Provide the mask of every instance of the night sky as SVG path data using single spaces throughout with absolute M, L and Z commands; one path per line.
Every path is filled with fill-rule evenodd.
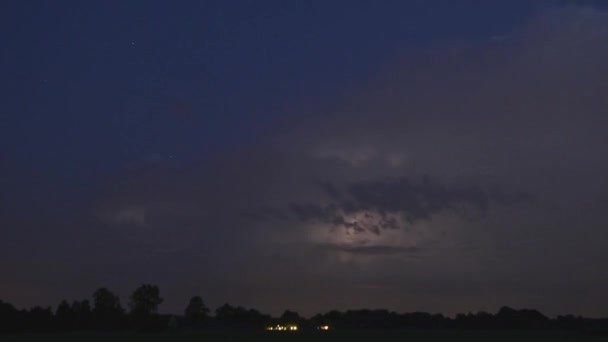
M 142 283 L 157 283 L 165 300 L 159 311 L 180 313 L 192 295 L 201 295 L 213 309 L 226 302 L 276 314 L 288 308 L 307 315 L 332 309 L 385 308 L 392 310 L 442 312 L 496 311 L 501 305 L 536 308 L 549 315 L 569 313 L 608 317 L 608 6 L 590 1 L 510 1 L 41 1 L 2 0 L 0 6 L 0 298 L 21 308 L 89 297 L 101 285 L 118 293 L 125 305 L 130 292 Z

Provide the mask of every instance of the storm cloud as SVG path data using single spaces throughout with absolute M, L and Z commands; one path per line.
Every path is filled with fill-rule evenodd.
M 607 314 L 605 296 L 599 305 L 592 302 L 608 285 L 608 269 L 601 260 L 608 260 L 606 225 L 608 182 L 608 133 L 608 12 L 586 6 L 546 7 L 497 39 L 476 39 L 400 50 L 372 75 L 328 98 L 304 98 L 291 101 L 272 128 L 239 145 L 217 150 L 211 157 L 184 164 L 169 160 L 126 167 L 104 182 L 87 206 L 85 223 L 93 225 L 100 237 L 115 236 L 131 251 L 113 261 L 133 258 L 138 265 L 147 264 L 135 251 L 140 251 L 166 268 L 201 283 L 215 278 L 206 289 L 225 299 L 278 312 L 285 301 L 304 298 L 290 304 L 307 314 L 322 309 L 322 303 L 307 300 L 313 291 L 323 292 L 334 307 L 346 307 L 355 298 L 376 298 L 352 304 L 453 312 L 466 305 L 472 310 L 495 310 L 494 305 L 532 306 L 548 313 L 581 312 L 592 315 Z M 566 293 L 580 293 L 585 299 L 554 301 Z M 374 286 L 378 279 L 385 279 L 381 295 Z M 183 293 L 176 285 L 170 292 Z
M 473 210 L 478 213 L 484 213 L 490 204 L 513 204 L 528 199 L 525 194 L 515 194 L 508 196 L 499 193 L 495 194 L 488 194 L 483 190 L 477 187 L 458 188 L 448 189 L 444 186 L 432 183 L 428 178 L 423 178 L 418 184 L 405 178 L 391 180 L 364 181 L 347 184 L 344 190 L 340 190 L 333 185 L 325 182 L 320 184 L 327 197 L 331 198 L 330 204 L 322 206 L 311 203 L 290 203 L 289 208 L 297 218 L 303 221 L 318 221 L 331 224 L 334 228 L 341 227 L 358 232 L 370 231 L 377 235 L 386 229 L 405 229 L 407 225 L 412 225 L 421 220 L 431 220 L 434 215 L 448 210 L 456 212 L 462 216 L 467 216 L 467 212 Z M 347 218 L 361 212 L 361 220 Z
M 536 306 L 556 313 L 568 306 L 552 306 L 550 297 L 575 286 L 587 286 L 592 293 L 605 286 L 608 273 L 586 265 L 603 254 L 598 234 L 606 224 L 600 199 L 607 186 L 608 161 L 603 152 L 608 143 L 606 128 L 608 53 L 608 15 L 600 10 L 576 7 L 544 10 L 499 40 L 469 42 L 450 47 L 434 46 L 420 52 L 405 51 L 375 76 L 323 106 L 306 103 L 294 105 L 288 121 L 244 148 L 234 149 L 209 162 L 157 177 L 151 173 L 134 176 L 140 186 L 130 187 L 126 203 L 108 196 L 105 208 L 119 219 L 136 218 L 121 208 L 128 203 L 170 216 L 187 214 L 167 210 L 166 201 L 189 204 L 188 225 L 163 228 L 161 216 L 157 222 L 145 221 L 151 231 L 188 232 L 188 242 L 175 240 L 176 248 L 200 239 L 240 245 L 248 259 L 280 270 L 285 260 L 300 271 L 290 276 L 299 280 L 322 271 L 309 268 L 312 259 L 316 265 L 337 263 L 344 269 L 332 271 L 347 279 L 367 279 L 360 267 L 371 267 L 393 275 L 395 285 L 437 274 L 445 283 L 458 282 L 461 291 L 477 289 L 481 283 L 505 284 L 518 277 L 530 289 L 547 291 L 546 299 L 532 299 L 532 293 L 503 293 L 505 301 L 533 301 Z M 580 278 L 578 285 L 551 287 L 550 281 L 575 270 Z M 222 263 L 233 264 L 236 259 L 224 258 Z M 433 292 L 421 295 L 420 300 L 437 294 Z M 445 301 L 442 311 L 453 305 Z M 469 275 L 464 285 L 461 274 Z M 260 245 L 269 254 L 259 253 Z

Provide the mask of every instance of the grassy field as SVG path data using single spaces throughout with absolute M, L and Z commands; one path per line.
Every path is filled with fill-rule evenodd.
M 308 332 L 289 333 L 255 332 L 237 332 L 216 331 L 212 332 L 143 334 L 145 333 L 83 333 L 0 335 L 0 341 L 5 342 L 58 341 L 66 342 L 85 341 L 97 342 L 106 341 L 112 342 L 133 341 L 149 341 L 153 342 L 170 341 L 183 342 L 198 341 L 202 342 L 241 341 L 291 341 L 295 342 L 302 341 L 370 341 L 374 342 L 393 341 L 423 342 L 448 341 L 486 342 L 515 341 L 531 342 L 588 341 L 593 342 L 608 341 L 608 336 L 589 336 L 570 333 L 544 332 L 478 332 L 431 331 L 334 331 L 326 333 Z

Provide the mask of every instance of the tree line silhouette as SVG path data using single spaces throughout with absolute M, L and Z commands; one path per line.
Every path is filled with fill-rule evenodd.
M 568 330 L 598 333 L 608 333 L 608 318 L 594 319 L 570 315 L 549 318 L 536 310 L 528 309 L 518 310 L 503 306 L 496 314 L 484 312 L 459 314 L 452 318 L 439 314 L 432 314 L 423 312 L 401 313 L 380 309 L 376 310 L 362 309 L 342 312 L 335 310 L 313 316 L 307 319 L 292 311 L 286 310 L 279 318 L 264 314 L 254 309 L 231 305 L 226 303 L 215 310 L 213 315 L 200 296 L 193 296 L 185 307 L 183 315 L 158 314 L 158 306 L 164 302 L 157 285 L 145 284 L 139 287 L 129 296 L 128 310 L 122 308 L 119 297 L 106 288 L 100 288 L 92 294 L 92 303 L 87 299 L 70 303 L 64 300 L 59 303 L 54 312 L 51 307 L 38 306 L 24 310 L 19 310 L 9 303 L 0 300 L 0 333 L 29 332 L 58 332 L 124 330 L 155 331 L 213 329 L 262 329 L 268 326 L 294 324 L 299 326 L 301 330 L 310 329 L 326 325 L 339 330 L 410 329 L 503 330 Z

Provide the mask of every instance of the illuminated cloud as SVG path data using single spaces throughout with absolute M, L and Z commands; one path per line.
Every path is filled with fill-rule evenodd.
M 395 276 L 395 289 L 420 279 L 437 279 L 458 289 L 474 289 L 482 283 L 504 290 L 504 283 L 516 278 L 535 290 L 568 272 L 577 272 L 582 285 L 606 276 L 606 271 L 580 267 L 607 254 L 604 250 L 605 202 L 608 168 L 604 147 L 608 145 L 605 121 L 608 104 L 608 18 L 606 13 L 597 9 L 566 7 L 542 12 L 508 34 L 508 38 L 468 43 L 453 47 L 433 46 L 418 52 L 406 51 L 379 74 L 327 105 L 294 104 L 293 118 L 256 143 L 232 149 L 202 163 L 177 170 L 151 168 L 125 177 L 112 195 L 102 196 L 103 208 L 109 208 L 107 226 L 144 223 L 155 234 L 182 234 L 188 238 L 172 242 L 188 254 L 204 245 L 221 266 L 247 268 L 253 273 L 235 276 L 237 284 L 290 265 L 285 277 L 299 279 L 336 273 L 346 281 L 369 275 L 372 270 Z M 416 289 L 431 299 L 441 291 L 421 287 Z M 229 246 L 240 253 L 225 256 L 217 246 Z M 523 302 L 534 294 L 526 292 L 519 297 Z M 598 280 L 594 289 L 608 284 Z M 552 306 L 548 300 L 534 304 Z M 160 238 L 155 244 L 168 243 Z

